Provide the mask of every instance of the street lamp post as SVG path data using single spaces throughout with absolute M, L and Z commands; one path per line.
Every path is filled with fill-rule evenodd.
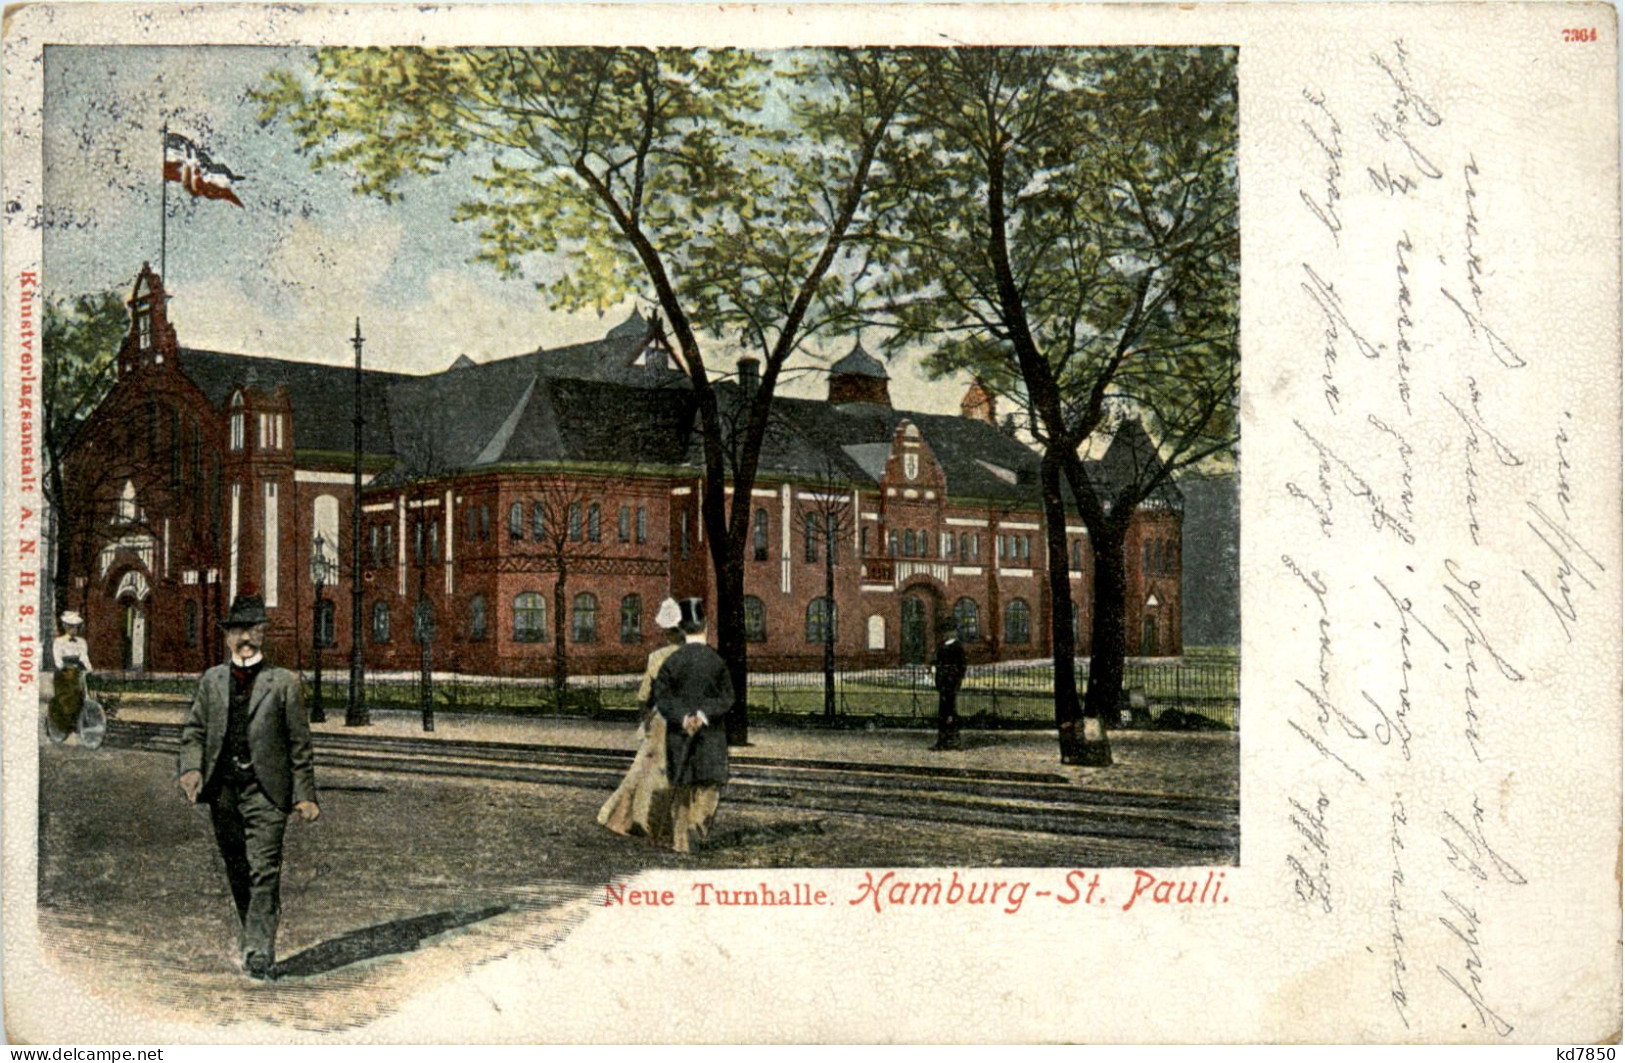
M 314 540 L 311 569 L 315 590 L 313 621 L 314 695 L 310 718 L 311 722 L 325 722 L 326 718 L 323 700 L 322 669 L 322 651 L 328 640 L 327 621 L 324 593 L 325 584 L 332 578 L 334 565 L 327 553 L 327 543 L 319 532 Z

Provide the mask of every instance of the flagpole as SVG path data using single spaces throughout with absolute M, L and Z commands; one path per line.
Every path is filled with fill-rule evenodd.
M 160 168 L 161 184 L 161 235 L 160 276 L 167 281 L 167 187 L 168 183 L 167 174 L 167 119 L 165 119 L 161 132 L 161 164 Z

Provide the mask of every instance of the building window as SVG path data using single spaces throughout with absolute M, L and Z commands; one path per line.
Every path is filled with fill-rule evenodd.
M 628 644 L 634 644 L 642 641 L 641 618 L 641 597 L 636 594 L 624 596 L 621 602 L 621 642 Z
M 898 533 L 894 530 L 888 532 L 887 544 L 888 556 L 894 557 L 898 555 Z
M 470 600 L 469 615 L 469 632 L 468 636 L 471 641 L 482 641 L 487 637 L 488 629 L 488 621 L 486 601 L 484 595 L 476 595 Z
M 138 345 L 140 350 L 145 351 L 152 349 L 152 324 L 150 308 L 143 307 L 137 314 Z
M 971 558 L 973 562 L 979 561 L 980 553 L 980 537 L 979 533 L 971 533 Z
M 121 523 L 134 523 L 137 519 L 138 509 L 136 501 L 136 493 L 132 481 L 126 481 L 119 498 L 116 509 L 116 522 Z
M 335 619 L 336 611 L 336 602 L 324 599 L 316 603 L 314 623 L 314 645 L 318 648 L 332 648 L 336 643 L 335 635 L 336 629 Z
M 636 512 L 636 527 L 635 531 L 637 543 L 642 544 L 647 542 L 647 530 L 648 524 L 646 507 L 638 506 Z
M 232 409 L 229 422 L 229 440 L 230 450 L 239 451 L 243 449 L 245 440 L 245 428 L 242 396 L 240 392 L 234 395 L 231 403 Z
M 809 563 L 818 561 L 818 539 L 819 535 L 816 514 L 809 513 L 804 515 L 804 529 L 803 533 L 804 545 L 804 560 Z
M 807 607 L 806 616 L 806 640 L 810 643 L 822 644 L 825 640 L 827 631 L 829 639 L 833 640 L 837 638 L 837 617 L 834 603 L 828 598 L 820 597 L 812 600 Z
M 1002 561 L 1007 557 L 1007 537 L 1003 535 L 996 536 L 997 548 L 997 555 L 999 560 Z
M 575 596 L 572 609 L 572 641 L 579 643 L 591 643 L 597 641 L 597 626 L 596 622 L 597 598 L 590 593 L 583 592 Z
M 1004 641 L 1008 644 L 1023 645 L 1028 644 L 1031 639 L 1029 606 L 1020 598 L 1009 601 L 1006 609 Z
M 438 521 L 430 520 L 428 524 L 428 552 L 431 562 L 440 562 L 440 548 L 438 532 L 439 525 Z
M 471 543 L 477 540 L 477 508 L 470 506 L 465 509 L 465 543 Z
M 765 509 L 758 508 L 754 513 L 752 529 L 752 544 L 754 561 L 764 561 L 768 559 L 769 530 L 768 521 L 768 516 Z
M 592 502 L 587 509 L 587 540 L 591 542 L 601 542 L 601 528 L 600 505 Z
M 866 526 L 860 528 L 860 556 L 869 556 L 870 545 L 869 538 L 869 528 Z
M 631 542 L 631 508 L 624 505 L 619 508 L 617 529 L 619 542 L 624 543 Z
M 1142 560 L 1141 569 L 1144 574 L 1151 574 L 1152 570 L 1152 544 L 1150 540 L 1144 540 L 1142 543 Z
M 1070 550 L 1072 571 L 1079 572 L 1083 572 L 1082 540 L 1078 539 L 1074 539 L 1071 543 Z
M 539 592 L 523 592 L 516 596 L 513 603 L 513 641 L 523 643 L 533 643 L 545 641 L 547 637 L 545 600 Z
M 766 640 L 765 619 L 765 609 L 764 604 L 760 598 L 753 596 L 746 596 L 743 601 L 744 611 L 744 634 L 747 642 L 761 642 Z
M 680 557 L 686 561 L 690 555 L 689 524 L 689 516 L 686 510 L 679 514 L 679 543 Z
M 915 555 L 915 536 L 912 528 L 904 531 L 902 539 L 902 556 L 907 557 L 911 557 Z
M 531 532 L 533 540 L 540 542 L 546 542 L 547 524 L 544 504 L 539 501 L 533 501 L 531 508 Z
M 413 556 L 414 564 L 421 565 L 423 561 L 423 553 L 425 532 L 424 523 L 420 520 L 414 520 L 413 525 Z
M 508 523 L 508 532 L 511 542 L 524 541 L 524 512 L 522 502 L 515 501 L 510 505 Z
M 969 643 L 979 641 L 981 637 L 980 632 L 979 605 L 970 597 L 961 597 L 954 605 L 953 616 L 961 642 Z
M 578 502 L 570 502 L 568 509 L 568 537 L 571 542 L 580 542 L 582 538 L 582 505 Z
M 185 603 L 184 620 L 185 647 L 192 648 L 197 647 L 198 637 L 198 606 L 196 601 L 188 599 Z
M 951 532 L 942 532 L 939 537 L 940 553 L 941 558 L 945 560 L 950 560 L 954 557 L 955 547 L 955 535 Z
M 372 614 L 372 638 L 375 643 L 388 643 L 390 639 L 390 615 L 387 603 L 380 601 L 374 603 Z

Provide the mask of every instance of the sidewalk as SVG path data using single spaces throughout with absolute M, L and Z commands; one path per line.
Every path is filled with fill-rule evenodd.
M 1237 799 L 1239 747 L 1235 732 L 1179 733 L 1117 730 L 1109 734 L 1115 763 L 1109 769 L 1062 766 L 1054 731 L 963 731 L 961 751 L 933 752 L 934 730 L 851 730 L 752 725 L 750 746 L 730 751 L 737 761 L 779 759 L 1017 772 L 1046 775 L 1086 787 L 1136 792 Z M 423 732 L 419 713 L 402 710 L 373 710 L 368 727 L 345 728 L 341 709 L 330 713 L 326 722 L 311 725 L 319 749 L 323 733 L 365 735 L 448 741 L 491 742 L 634 751 L 637 731 L 629 723 L 564 717 L 528 717 L 481 713 L 436 712 L 434 732 Z M 178 724 L 185 714 L 181 703 L 120 703 L 116 718 L 124 721 Z

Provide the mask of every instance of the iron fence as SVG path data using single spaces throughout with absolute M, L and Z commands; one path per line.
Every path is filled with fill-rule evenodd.
M 560 697 L 549 678 L 505 678 L 435 672 L 431 685 L 433 710 L 451 712 L 503 712 L 534 715 L 616 716 L 636 712 L 639 676 L 576 676 Z M 1239 664 L 1234 657 L 1194 657 L 1182 658 L 1138 658 L 1125 661 L 1124 688 L 1133 706 L 1158 723 L 1179 725 L 1182 717 L 1166 715 L 1174 712 L 1232 728 L 1239 723 Z M 1050 661 L 1017 661 L 972 665 L 959 692 L 958 711 L 962 718 L 1000 724 L 1040 723 L 1054 719 L 1054 668 Z M 864 670 L 840 670 L 835 673 L 834 713 L 851 723 L 863 719 L 928 722 L 936 717 L 937 701 L 933 670 L 928 664 Z M 755 713 L 805 717 L 821 716 L 825 710 L 824 676 L 821 672 L 751 672 L 747 697 Z M 93 678 L 92 687 L 112 694 L 190 695 L 195 686 L 195 676 L 117 676 L 104 673 Z M 419 674 L 373 674 L 367 678 L 367 701 L 373 708 L 420 709 Z M 345 685 L 324 683 L 325 705 L 330 711 L 344 707 Z M 1087 690 L 1090 661 L 1082 657 L 1075 663 L 1080 696 Z M 307 675 L 307 704 L 312 693 Z

